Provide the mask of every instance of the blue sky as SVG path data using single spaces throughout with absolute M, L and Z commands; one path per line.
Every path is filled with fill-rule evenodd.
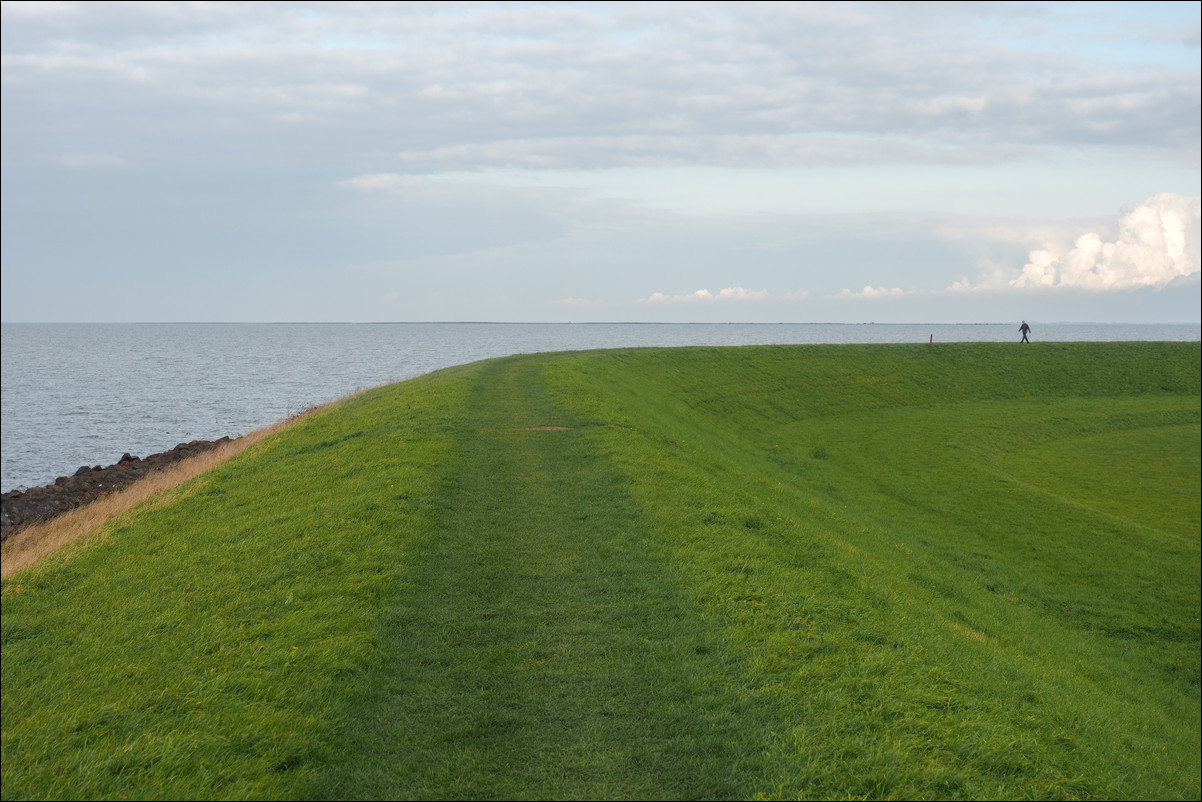
M 377 321 L 381 320 L 923 322 L 1013 321 L 1198 322 L 1200 315 L 1200 3 L 669 3 L 248 3 L 3 3 L 2 317 L 4 321 Z

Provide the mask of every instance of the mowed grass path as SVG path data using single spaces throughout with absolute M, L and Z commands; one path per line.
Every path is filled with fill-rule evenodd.
M 539 362 L 496 362 L 482 369 L 469 407 L 478 416 L 467 422 L 430 530 L 409 576 L 390 634 L 395 650 L 387 664 L 387 691 L 368 708 L 387 713 L 366 720 L 353 738 L 362 745 L 327 791 L 334 797 L 407 795 L 460 798 L 654 798 L 683 795 L 732 799 L 749 794 L 757 753 L 716 679 L 723 667 L 709 655 L 703 627 L 681 601 L 664 564 L 648 551 L 651 538 L 622 480 L 587 444 L 581 422 L 553 404 L 541 379 Z
M 1127 343 L 636 350 L 518 357 L 452 369 L 352 398 L 109 529 L 104 540 L 4 583 L 3 797 L 294 798 L 1197 798 L 1200 768 L 1199 350 L 1196 344 Z

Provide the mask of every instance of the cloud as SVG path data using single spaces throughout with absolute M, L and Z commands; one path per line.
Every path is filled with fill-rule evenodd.
M 846 163 L 992 163 L 1017 156 L 1043 156 L 1049 147 L 1096 147 L 1153 150 L 1199 160 L 1198 69 L 1166 65 L 1135 72 L 1063 51 L 1051 29 L 1031 28 L 1027 39 L 996 34 L 1046 14 L 1042 9 L 975 4 L 935 11 L 910 5 L 699 4 L 682 13 L 674 4 L 339 4 L 3 4 L 5 129 L 19 133 L 29 109 L 72 115 L 81 126 L 143 145 L 194 143 L 177 151 L 203 155 L 209 142 L 234 136 L 253 164 L 256 143 L 270 155 L 283 146 L 330 160 L 331 133 L 355 131 L 343 144 L 346 161 L 361 169 L 419 172 L 511 166 L 573 168 L 692 164 L 763 166 Z M 128 126 L 128 120 L 153 120 L 142 131 Z
M 698 132 L 687 134 L 648 131 L 613 135 L 589 135 L 573 136 L 541 135 L 520 139 L 502 139 L 399 151 L 393 158 L 415 172 L 473 170 L 510 167 L 544 170 L 594 166 L 617 167 L 664 167 L 700 164 L 721 167 L 754 167 L 800 165 L 855 165 L 891 162 L 924 164 L 935 163 L 970 163 L 980 160 L 980 153 L 967 147 L 935 148 L 932 143 L 900 140 L 878 142 L 875 148 L 865 148 L 859 139 L 815 133 L 753 133 L 729 134 Z
M 706 289 L 700 289 L 691 294 L 679 295 L 670 295 L 660 292 L 655 292 L 651 296 L 639 300 L 640 303 L 681 303 L 731 301 L 761 301 L 769 299 L 769 294 L 767 290 L 753 291 L 740 287 L 727 287 L 716 293 L 712 293 Z
M 887 297 L 897 297 L 910 294 L 908 291 L 896 287 L 892 288 L 865 286 L 860 292 L 853 292 L 848 289 L 844 289 L 838 294 L 831 297 L 837 299 L 867 299 Z
M 1079 235 L 1070 249 L 1050 245 L 1031 251 L 1028 262 L 1017 277 L 1009 281 L 1010 286 L 1021 289 L 1038 288 L 1077 288 L 1096 291 L 1118 291 L 1144 287 L 1161 288 L 1180 278 L 1196 274 L 1200 268 L 1200 243 L 1202 228 L 1202 196 L 1185 197 L 1171 193 L 1160 193 L 1130 208 L 1118 221 L 1118 237 L 1110 242 L 1101 234 L 1092 231 Z
M 435 301 L 472 295 L 497 318 L 579 316 L 585 299 L 602 299 L 596 317 L 765 318 L 937 307 L 954 280 L 952 311 L 1019 293 L 1073 279 L 1066 267 L 1082 233 L 1096 232 L 1100 249 L 1091 269 L 1131 262 L 1111 209 L 1164 189 L 1194 195 L 1200 146 L 1197 6 L 1008 4 L 504 3 L 6 3 L 0 4 L 5 196 L 23 199 L 4 208 L 4 302 L 20 316 L 57 315 L 56 304 L 21 291 L 18 271 L 59 276 L 64 264 L 181 298 L 180 284 L 218 264 L 249 271 L 301 265 L 335 285 L 349 265 L 382 265 L 414 315 L 425 316 Z M 1131 36 L 1092 43 L 1080 34 L 1085 20 Z M 1127 42 L 1150 24 L 1164 27 L 1155 41 Z M 1042 268 L 1021 288 L 1012 284 L 1027 263 Z M 1077 291 L 1118 307 L 1124 299 Z M 1036 247 L 1049 252 L 1043 264 L 1027 256 Z
M 365 190 L 395 190 L 417 185 L 421 180 L 414 177 L 393 173 L 372 173 L 365 174 L 338 182 L 339 186 Z

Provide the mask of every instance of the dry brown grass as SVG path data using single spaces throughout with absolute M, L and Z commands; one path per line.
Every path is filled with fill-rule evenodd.
M 105 524 L 145 503 L 168 503 L 178 497 L 168 493 L 190 480 L 220 465 L 266 438 L 283 430 L 311 414 L 310 410 L 149 474 L 126 488 L 49 520 L 32 525 L 9 537 L 0 548 L 0 576 L 5 578 L 72 543 L 81 543 L 101 533 Z

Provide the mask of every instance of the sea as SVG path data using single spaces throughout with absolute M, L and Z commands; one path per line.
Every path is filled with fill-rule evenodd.
M 0 488 L 4 491 L 48 484 L 84 465 L 111 465 L 127 452 L 140 457 L 170 449 L 178 443 L 239 436 L 356 391 L 417 376 L 446 367 L 512 354 L 629 347 L 722 346 L 765 344 L 1015 342 L 1020 339 L 1016 324 L 649 324 L 634 323 L 544 324 L 510 323 L 240 324 L 2 324 Z M 1201 341 L 1200 325 L 1038 324 L 1032 332 L 1032 341 Z

